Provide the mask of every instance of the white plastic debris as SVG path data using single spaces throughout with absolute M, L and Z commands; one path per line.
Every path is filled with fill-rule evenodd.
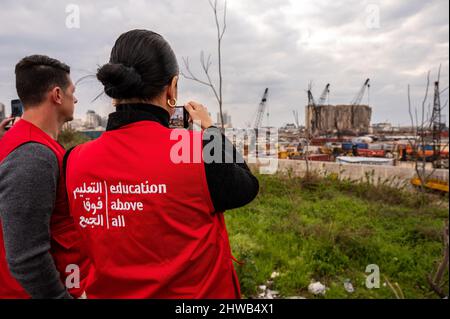
M 271 288 L 273 288 L 274 279 L 279 276 L 281 274 L 277 272 L 273 272 L 271 275 L 271 280 L 269 280 L 263 285 L 258 286 L 259 291 L 258 298 L 263 299 L 272 299 L 279 298 L 280 294 L 280 292 L 275 290 L 271 290 Z
M 266 294 L 264 298 L 262 299 L 274 299 L 274 297 L 270 294 Z
M 267 293 L 270 294 L 275 297 L 279 295 L 279 292 L 274 290 L 269 290 L 271 289 L 267 290 Z
M 312 294 L 317 295 L 325 295 L 326 291 L 326 286 L 324 285 L 320 282 L 313 282 L 315 283 L 311 283 L 308 287 L 308 291 Z
M 275 278 L 279 277 L 280 273 L 278 272 L 273 272 L 271 276 L 271 279 L 275 279 Z
M 345 279 L 344 285 L 344 289 L 349 293 L 353 293 L 355 290 L 350 280 L 348 278 L 346 281 Z

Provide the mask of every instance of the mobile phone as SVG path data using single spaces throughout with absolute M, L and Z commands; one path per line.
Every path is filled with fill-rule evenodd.
M 170 119 L 169 126 L 173 129 L 179 128 L 184 129 L 188 129 L 189 127 L 189 114 L 186 110 L 184 106 L 175 106 L 175 111 L 173 115 Z
M 11 100 L 11 117 L 13 117 L 14 118 L 11 123 L 6 126 L 5 129 L 8 130 L 13 126 L 16 119 L 21 117 L 23 114 L 23 105 L 20 99 L 13 99 L 15 100 Z
M 15 118 L 17 117 L 21 117 L 23 114 L 23 106 L 22 102 L 18 99 L 15 99 L 11 101 L 11 116 Z

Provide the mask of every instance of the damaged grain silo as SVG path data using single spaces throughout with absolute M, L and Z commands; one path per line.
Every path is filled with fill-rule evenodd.
M 367 79 L 357 95 L 349 105 L 324 105 L 330 90 L 330 84 L 327 85 L 318 103 L 316 103 L 312 94 L 310 86 L 308 93 L 308 104 L 306 107 L 306 115 L 305 119 L 307 131 L 310 136 L 337 135 L 360 135 L 369 133 L 369 130 L 371 122 L 372 110 L 370 106 L 361 103 L 364 96 L 365 92 L 370 90 L 370 79 Z
M 306 115 L 306 124 L 307 130 L 312 136 L 331 135 L 356 135 L 367 134 L 369 131 L 372 113 L 372 109 L 367 105 L 308 105 Z

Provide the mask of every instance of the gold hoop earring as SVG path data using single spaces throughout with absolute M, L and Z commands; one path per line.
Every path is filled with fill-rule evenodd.
M 172 99 L 168 99 L 167 104 L 168 102 L 168 104 L 171 108 L 175 108 L 177 103 L 177 99 L 173 98 L 174 102 L 172 105 L 171 100 Z

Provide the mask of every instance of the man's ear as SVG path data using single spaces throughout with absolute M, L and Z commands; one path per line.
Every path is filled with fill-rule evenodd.
M 53 103 L 61 105 L 63 101 L 63 93 L 62 89 L 58 86 L 55 86 L 50 92 L 50 97 Z

